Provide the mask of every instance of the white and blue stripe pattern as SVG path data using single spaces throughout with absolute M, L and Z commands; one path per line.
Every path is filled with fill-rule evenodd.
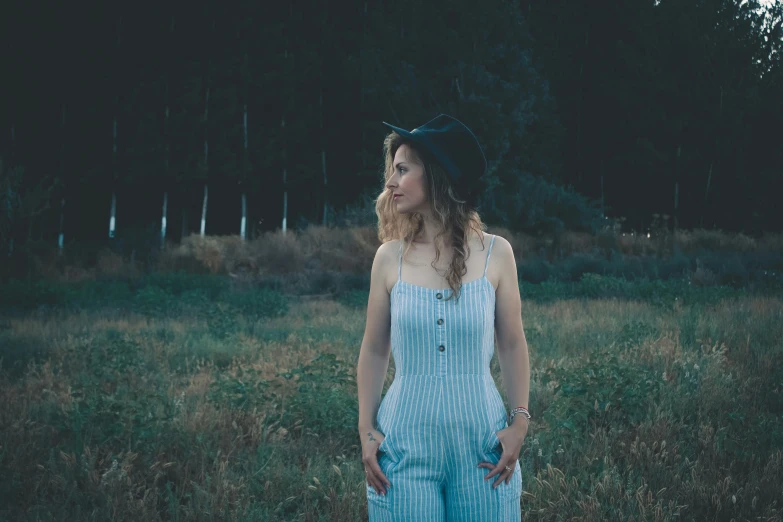
M 378 463 L 391 483 L 386 495 L 380 495 L 367 483 L 369 522 L 466 522 L 521 521 L 520 497 L 522 485 L 520 468 L 518 462 L 509 483 L 502 482 L 495 490 L 492 486 L 498 476 L 483 480 L 490 470 L 476 467 L 480 461 L 499 462 L 502 450 L 496 432 L 507 426 L 506 410 L 489 369 L 494 347 L 495 289 L 485 276 L 495 238 L 491 238 L 482 278 L 462 284 L 460 300 L 445 301 L 454 292 L 450 289 L 432 289 L 401 281 L 401 246 L 397 280 L 390 294 L 391 320 L 391 343 L 396 372 L 394 380 L 380 404 L 377 417 L 377 428 L 385 437 L 379 448 Z

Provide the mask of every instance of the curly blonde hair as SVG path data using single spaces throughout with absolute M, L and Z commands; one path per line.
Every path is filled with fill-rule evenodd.
M 468 241 L 472 229 L 483 243 L 483 233 L 487 229 L 477 211 L 458 195 L 445 168 L 424 148 L 395 132 L 391 132 L 384 139 L 385 166 L 382 189 L 375 201 L 375 208 L 378 219 L 378 238 L 383 243 L 396 239 L 402 239 L 407 246 L 405 252 L 409 251 L 412 241 L 423 231 L 424 219 L 420 213 L 399 214 L 393 200 L 393 192 L 387 189 L 386 184 L 394 172 L 393 162 L 396 152 L 401 145 L 408 145 L 423 163 L 426 182 L 433 214 L 441 226 L 435 237 L 436 258 L 432 263 L 433 268 L 440 256 L 439 239 L 448 235 L 455 252 L 445 276 L 449 286 L 454 291 L 452 296 L 458 300 L 461 292 L 462 278 L 467 272 L 465 261 L 470 253 Z

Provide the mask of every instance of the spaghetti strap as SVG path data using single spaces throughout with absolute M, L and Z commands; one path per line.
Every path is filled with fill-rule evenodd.
M 398 258 L 398 281 L 402 280 L 401 279 L 401 270 L 402 252 L 404 243 L 403 240 L 400 240 L 400 246 Z
M 489 246 L 487 258 L 485 264 L 484 273 L 483 275 L 485 278 L 487 270 L 492 250 L 492 248 L 496 236 L 494 235 L 493 234 Z

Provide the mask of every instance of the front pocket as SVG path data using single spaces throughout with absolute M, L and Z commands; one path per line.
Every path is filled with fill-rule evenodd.
M 378 448 L 379 456 L 381 455 L 389 459 L 391 463 L 395 463 L 399 461 L 399 457 L 394 440 L 393 434 L 390 441 L 390 435 L 387 434 L 384 438 L 380 444 Z
M 499 439 L 496 432 L 493 429 L 485 440 L 485 444 L 483 449 L 485 453 L 502 452 L 502 447 Z
M 500 440 L 495 431 L 493 431 L 491 437 L 492 442 L 490 447 L 490 451 L 498 451 L 502 453 L 502 445 Z

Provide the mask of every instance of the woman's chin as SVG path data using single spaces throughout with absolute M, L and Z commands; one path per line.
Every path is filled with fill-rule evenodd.
M 412 206 L 406 203 L 399 203 L 395 202 L 396 210 L 399 214 L 410 214 L 423 211 L 423 210 L 421 205 Z

